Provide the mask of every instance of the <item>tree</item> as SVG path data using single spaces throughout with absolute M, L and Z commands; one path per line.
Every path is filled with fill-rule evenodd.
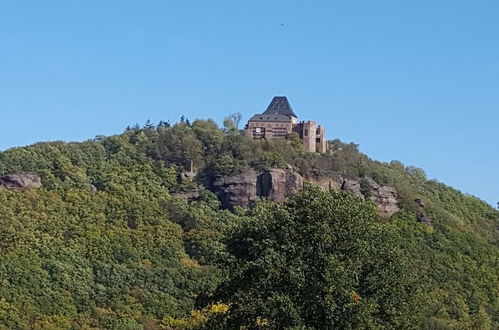
M 156 129 L 156 126 L 152 123 L 150 119 L 148 119 L 145 124 L 144 127 L 145 130 L 152 130 Z
M 209 160 L 219 154 L 223 142 L 224 136 L 223 132 L 219 129 L 216 123 L 212 120 L 195 120 L 192 125 L 193 130 L 197 137 L 199 141 L 203 144 L 203 148 L 206 155 L 205 157 Z
M 222 266 L 227 272 L 227 280 L 222 283 L 208 301 L 228 303 L 231 308 L 225 319 L 226 328 L 259 328 L 264 324 L 271 329 L 294 328 L 313 329 L 392 328 L 414 328 L 416 314 L 413 309 L 416 303 L 414 278 L 408 270 L 407 262 L 397 248 L 397 243 L 388 229 L 376 221 L 376 213 L 373 205 L 345 192 L 325 191 L 315 187 L 308 187 L 282 205 L 263 202 L 256 206 L 252 218 L 241 225 L 227 237 L 227 245 L 232 257 Z
M 235 134 L 237 133 L 239 129 L 239 125 L 242 118 L 242 114 L 240 113 L 234 113 L 225 118 L 223 123 L 224 129 L 224 131 L 228 134 Z
M 171 127 L 171 125 L 169 121 L 160 120 L 159 125 L 158 123 L 158 127 L 163 127 L 167 128 Z
M 270 152 L 272 153 L 267 152 L 258 159 L 251 163 L 252 167 L 260 171 L 269 169 L 274 168 L 284 168 L 286 164 L 283 158 L 279 153 L 275 152 Z
M 413 166 L 410 166 L 406 167 L 407 174 L 408 173 L 416 179 L 423 182 L 427 180 L 427 177 L 425 172 L 423 169 Z
M 303 143 L 300 138 L 298 133 L 294 132 L 292 132 L 288 134 L 288 140 L 289 140 L 292 147 L 298 150 L 302 150 L 303 148 Z
M 236 159 L 229 155 L 223 155 L 214 163 L 211 170 L 213 175 L 216 177 L 221 177 L 231 175 L 236 175 L 242 172 L 246 168 L 246 164 L 244 161 Z
M 364 178 L 362 178 L 360 182 L 360 190 L 362 194 L 365 198 L 367 201 L 371 196 L 371 187 L 369 182 L 368 179 Z
M 237 129 L 239 129 L 241 118 L 242 120 L 242 114 L 238 112 L 230 115 L 229 117 L 232 121 Z

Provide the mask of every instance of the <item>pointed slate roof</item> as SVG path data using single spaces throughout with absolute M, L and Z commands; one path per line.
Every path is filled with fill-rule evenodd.
M 291 122 L 290 116 L 286 115 L 280 115 L 276 114 L 272 115 L 264 114 L 259 114 L 252 117 L 251 117 L 249 121 L 252 122 Z
M 277 96 L 273 98 L 273 99 L 267 108 L 267 110 L 262 114 L 267 115 L 275 115 L 292 116 L 296 118 L 297 118 L 297 116 L 294 112 L 289 103 L 287 98 L 284 96 Z

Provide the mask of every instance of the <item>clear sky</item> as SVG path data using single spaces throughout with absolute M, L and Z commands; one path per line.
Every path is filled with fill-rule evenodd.
M 396 159 L 425 169 L 428 175 L 468 193 L 478 196 L 492 204 L 499 200 L 499 24 L 499 0 L 345 0 L 301 1 L 283 0 L 219 1 L 215 0 L 135 1 L 116 0 L 10 1 L 0 1 L 0 150 L 48 140 L 76 141 L 120 132 L 129 124 L 168 119 L 175 122 L 183 113 L 190 119 L 211 117 L 219 122 L 230 113 L 241 112 L 245 119 L 264 110 L 274 95 L 287 95 L 299 119 L 313 119 L 326 125 L 328 137 L 360 144 L 361 151 L 378 160 L 387 161 Z

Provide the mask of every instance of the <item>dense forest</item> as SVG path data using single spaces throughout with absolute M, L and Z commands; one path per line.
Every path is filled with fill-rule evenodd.
M 42 177 L 42 188 L 19 190 L 0 189 L 0 328 L 15 329 L 499 329 L 499 212 L 486 203 L 427 177 L 423 170 L 394 161 L 387 163 L 377 162 L 360 153 L 357 144 L 330 141 L 328 154 L 306 153 L 297 136 L 291 135 L 288 140 L 258 141 L 245 138 L 238 129 L 240 116 L 227 117 L 222 128 L 211 120 L 150 123 L 128 127 L 122 134 L 76 143 L 52 142 L 10 149 L 0 153 L 0 176 L 16 172 L 34 172 Z M 354 178 L 368 178 L 397 189 L 401 210 L 388 219 L 379 215 L 374 204 L 345 191 L 327 190 L 309 185 L 283 203 L 260 200 L 251 208 L 222 209 L 220 201 L 210 188 L 215 179 L 250 169 L 284 168 L 288 164 L 305 176 L 326 176 L 337 173 Z M 416 221 L 417 199 L 424 199 L 432 225 Z M 182 175 L 192 163 L 197 172 L 195 177 Z M 200 191 L 195 198 L 185 198 L 193 190 Z

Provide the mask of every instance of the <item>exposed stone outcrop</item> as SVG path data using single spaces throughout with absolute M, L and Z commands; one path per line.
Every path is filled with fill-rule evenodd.
M 259 197 L 266 198 L 273 201 L 281 202 L 294 192 L 303 188 L 303 178 L 291 168 L 285 170 L 281 169 L 272 169 L 261 172 L 256 172 L 253 170 L 249 170 L 239 175 L 224 177 L 215 181 L 213 185 L 214 191 L 220 199 L 223 207 L 231 209 L 235 206 L 248 207 Z
M 198 199 L 200 197 L 201 193 L 204 189 L 204 187 L 202 186 L 197 186 L 190 189 L 184 191 L 176 192 L 171 193 L 172 196 L 181 198 L 187 201 Z
M 91 184 L 90 185 L 90 193 L 93 195 L 97 193 L 98 191 L 97 187 L 95 185 Z
M 259 197 L 263 197 L 276 202 L 282 202 L 293 193 L 303 188 L 304 180 L 326 189 L 338 189 L 350 191 L 365 200 L 367 199 L 373 201 L 378 207 L 382 215 L 390 216 L 399 211 L 399 203 L 397 199 L 397 193 L 394 188 L 380 185 L 370 178 L 360 179 L 355 179 L 347 178 L 341 175 L 331 175 L 327 177 L 317 177 L 305 179 L 290 167 L 286 169 L 272 169 L 261 172 L 257 172 L 250 170 L 238 175 L 225 177 L 216 180 L 213 185 L 214 191 L 218 196 L 222 203 L 222 207 L 231 209 L 235 206 L 248 207 Z M 368 193 L 364 197 L 362 185 L 367 183 Z
M 320 187 L 325 188 L 339 189 L 349 191 L 365 200 L 368 199 L 372 201 L 376 204 L 383 215 L 390 216 L 397 212 L 400 208 L 397 198 L 397 192 L 394 188 L 387 186 L 381 186 L 373 180 L 369 178 L 361 179 L 357 179 L 347 178 L 339 174 L 335 175 L 331 175 L 327 177 L 314 178 L 310 178 L 309 181 L 320 186 Z M 367 198 L 364 195 L 362 191 L 362 183 L 363 179 L 368 186 L 368 191 Z
M 258 177 L 257 184 L 257 196 L 266 198 L 273 201 L 282 202 L 294 192 L 303 189 L 303 177 L 291 169 L 284 170 L 280 169 L 271 169 L 261 173 Z
M 427 207 L 426 206 L 423 200 L 419 198 L 418 198 L 413 201 L 418 205 L 418 209 L 416 212 L 416 217 L 417 221 L 427 225 L 429 226 L 433 226 L 432 219 L 427 215 L 425 207 Z
M 258 174 L 252 169 L 241 174 L 233 176 L 229 176 L 220 178 L 213 183 L 214 192 L 216 193 L 220 200 L 223 207 L 231 209 L 235 206 L 248 207 L 257 198 L 256 189 Z
M 34 188 L 40 188 L 42 184 L 40 176 L 38 174 L 29 172 L 16 172 L 18 173 L 13 173 L 0 177 L 0 188 L 5 188 L 11 190 L 22 190 Z
M 371 179 L 368 180 L 370 187 L 370 198 L 378 207 L 383 214 L 390 216 L 400 210 L 399 203 L 397 199 L 397 191 L 393 188 L 389 186 L 381 186 Z
M 424 209 L 426 206 L 423 200 L 419 198 L 415 199 L 414 201 L 419 207 Z
M 341 190 L 346 190 L 351 192 L 361 197 L 364 197 L 362 193 L 360 181 L 355 180 L 351 179 L 343 179 L 342 185 L 341 186 Z
M 338 174 L 338 175 L 319 176 L 309 177 L 306 178 L 306 181 L 316 185 L 324 189 L 335 189 L 339 190 L 343 188 L 342 187 L 345 181 L 344 177 Z

